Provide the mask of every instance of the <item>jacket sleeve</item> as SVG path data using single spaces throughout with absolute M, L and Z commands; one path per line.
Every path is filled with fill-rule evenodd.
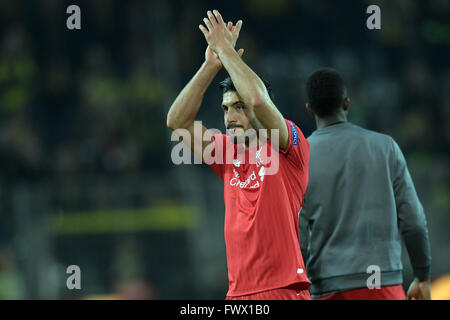
M 420 279 L 424 279 L 430 276 L 431 254 L 427 224 L 426 218 L 423 207 L 418 197 L 411 177 L 407 167 L 406 161 L 399 147 L 396 142 L 392 140 L 393 152 L 393 185 L 397 212 L 398 226 L 404 240 L 413 269 L 414 275 Z
M 310 232 L 309 220 L 307 216 L 306 205 L 307 200 L 305 195 L 304 202 L 304 204 L 299 213 L 299 229 L 300 245 L 302 256 L 305 266 L 306 268 L 309 255 Z

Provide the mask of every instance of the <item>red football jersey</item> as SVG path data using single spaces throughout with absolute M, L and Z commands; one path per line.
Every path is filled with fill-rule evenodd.
M 250 149 L 239 151 L 227 135 L 214 135 L 215 150 L 212 155 L 221 154 L 222 162 L 210 164 L 211 168 L 224 180 L 225 221 L 225 239 L 228 269 L 229 289 L 227 296 L 239 296 L 287 286 L 293 284 L 298 284 L 308 288 L 310 283 L 307 278 L 300 248 L 299 238 L 298 215 L 301 208 L 308 181 L 309 144 L 299 128 L 291 121 L 285 119 L 289 133 L 289 143 L 285 150 L 274 150 L 269 139 L 258 148 L 267 148 L 267 153 Z M 278 173 L 267 175 L 273 163 L 275 154 L 278 160 Z M 226 147 L 233 150 L 233 161 L 226 163 Z M 257 158 L 250 161 L 252 156 Z

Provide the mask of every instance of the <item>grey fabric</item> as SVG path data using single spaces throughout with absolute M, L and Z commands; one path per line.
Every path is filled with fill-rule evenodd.
M 301 249 L 307 270 L 307 274 L 312 283 L 311 290 L 312 296 L 320 296 L 328 293 L 366 287 L 366 281 L 371 274 L 366 271 L 370 265 L 380 266 L 381 274 L 381 285 L 402 284 L 401 239 L 403 237 L 415 274 L 420 278 L 428 277 L 430 271 L 431 257 L 426 219 L 423 208 L 418 198 L 402 152 L 394 140 L 389 136 L 361 128 L 348 122 L 343 122 L 316 130 L 308 139 L 310 146 L 309 181 L 299 220 Z

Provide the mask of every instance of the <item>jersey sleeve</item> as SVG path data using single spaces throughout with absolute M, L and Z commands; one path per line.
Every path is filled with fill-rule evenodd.
M 284 149 L 280 149 L 280 153 L 286 157 L 291 161 L 301 168 L 307 168 L 309 163 L 309 154 L 310 146 L 308 141 L 304 136 L 302 132 L 292 121 L 285 119 L 286 124 L 288 129 L 288 146 Z
M 426 218 L 423 207 L 418 197 L 403 154 L 395 141 L 391 139 L 393 150 L 393 166 L 394 178 L 393 185 L 398 217 L 398 225 L 404 239 L 405 243 L 411 262 L 415 276 L 420 279 L 430 277 L 431 254 L 428 230 Z

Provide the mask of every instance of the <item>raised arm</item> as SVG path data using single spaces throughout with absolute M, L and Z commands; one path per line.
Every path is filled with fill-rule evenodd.
M 218 55 L 224 67 L 229 74 L 238 93 L 248 107 L 253 110 L 257 118 L 264 128 L 268 129 L 270 134 L 270 129 L 279 129 L 279 145 L 284 150 L 288 145 L 288 130 L 284 118 L 272 101 L 263 82 L 258 76 L 240 57 L 233 48 L 232 43 L 232 34 L 227 29 L 219 12 L 215 9 L 213 12 L 207 11 L 208 18 L 203 19 L 207 28 L 202 25 L 199 26 L 212 50 Z M 237 23 L 242 25 L 242 20 Z
M 205 55 L 205 61 L 194 76 L 178 95 L 168 112 L 167 119 L 167 126 L 172 130 L 189 128 L 193 123 L 200 108 L 205 93 L 214 78 L 221 68 L 220 62 L 217 64 L 217 58 L 213 57 L 213 53 L 208 46 Z
M 195 119 L 201 106 L 205 92 L 214 78 L 223 66 L 216 54 L 208 46 L 205 52 L 205 61 L 195 75 L 179 94 L 169 110 L 167 117 L 167 125 L 171 130 L 184 129 L 188 130 L 191 138 L 190 141 L 184 141 L 190 146 L 192 151 L 202 160 L 203 150 L 211 141 L 202 141 L 203 134 L 207 129 L 202 125 L 202 135 L 194 135 L 194 129 Z M 232 36 L 232 44 L 235 45 L 240 31 L 240 26 L 234 26 L 229 21 L 227 28 Z M 195 150 L 194 145 L 202 145 L 202 150 Z M 238 56 L 243 54 L 243 48 L 237 52 Z M 199 140 L 196 144 L 194 138 Z
M 212 141 L 203 141 L 202 137 L 207 128 L 201 124 L 201 135 L 194 135 L 195 122 L 194 122 L 203 100 L 204 94 L 214 78 L 221 68 L 220 64 L 214 63 L 213 53 L 208 46 L 205 54 L 206 58 L 205 61 L 194 76 L 179 94 L 173 103 L 167 115 L 167 126 L 172 130 L 181 132 L 183 128 L 188 131 L 188 135 L 191 139 L 183 139 L 184 143 L 188 144 L 191 149 L 199 159 L 203 159 L 203 149 Z M 195 149 L 196 144 L 198 146 L 202 146 L 201 150 Z

